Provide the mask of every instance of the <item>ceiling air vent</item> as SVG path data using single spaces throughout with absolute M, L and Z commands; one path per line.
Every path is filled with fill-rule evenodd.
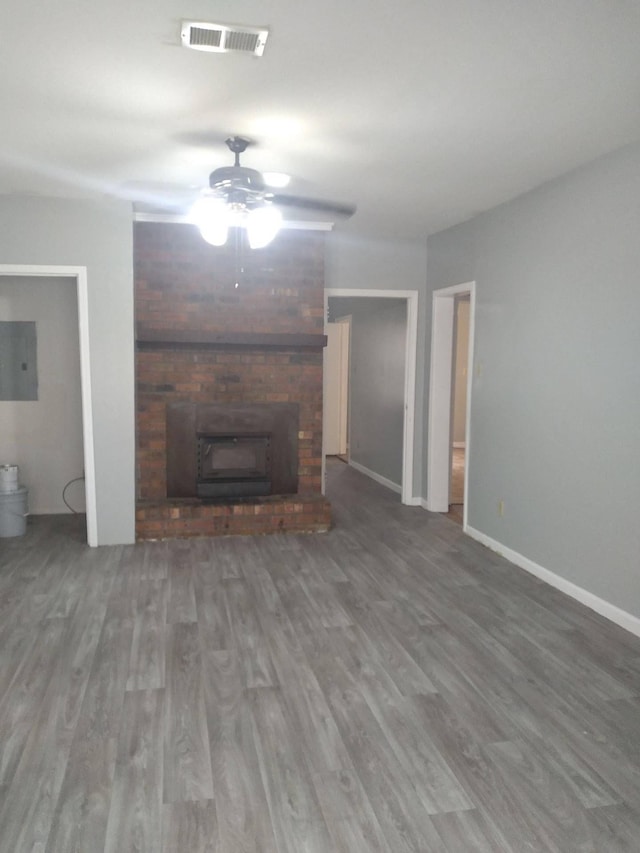
M 250 53 L 256 56 L 262 56 L 269 31 L 263 28 L 227 25 L 203 22 L 186 21 L 182 23 L 181 34 L 182 45 L 189 48 L 207 51 L 220 52 L 233 52 Z

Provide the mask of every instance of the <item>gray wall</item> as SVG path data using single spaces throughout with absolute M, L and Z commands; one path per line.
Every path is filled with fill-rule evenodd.
M 640 526 L 637 519 L 640 506 L 640 286 L 640 146 L 635 144 L 428 240 L 428 283 L 430 290 L 472 280 L 477 282 L 475 353 L 469 457 L 469 525 L 540 565 L 633 614 L 640 617 Z M 505 517 L 498 518 L 497 501 L 505 500 Z
M 426 422 L 423 417 L 426 402 L 424 398 L 425 382 L 427 328 L 426 323 L 426 238 L 423 244 L 388 241 L 378 238 L 372 239 L 353 233 L 339 230 L 331 234 L 327 242 L 326 273 L 326 288 L 396 290 L 415 290 L 419 293 L 416 380 L 416 410 L 414 434 L 414 496 L 420 496 L 423 471 L 423 460 L 426 456 Z M 353 225 L 357 224 L 354 216 Z
M 338 298 L 329 300 L 330 317 L 351 316 L 349 389 L 350 409 L 350 427 L 349 431 L 350 459 L 399 486 L 402 482 L 402 459 L 404 404 L 405 352 L 407 320 L 406 299 L 365 298 Z
M 99 202 L 0 195 L 0 263 L 86 266 L 89 292 L 89 323 L 97 497 L 98 544 L 128 543 L 134 541 L 134 476 L 135 454 L 134 427 L 134 377 L 132 231 L 130 205 L 119 202 Z
M 0 463 L 19 465 L 20 482 L 29 488 L 28 500 L 29 510 L 32 514 L 70 513 L 61 496 L 66 483 L 82 474 L 84 468 L 80 363 L 76 285 L 75 279 L 8 277 L 0 277 L 0 320 L 34 321 L 36 325 L 38 391 L 36 400 L 22 401 L 0 401 Z M 69 486 L 66 495 L 68 502 L 79 512 L 84 511 L 84 483 L 78 482 Z

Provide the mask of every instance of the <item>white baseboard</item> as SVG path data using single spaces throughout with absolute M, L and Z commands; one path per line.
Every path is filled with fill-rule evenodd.
M 439 506 L 434 507 L 430 505 L 428 499 L 422 498 L 421 497 L 419 505 L 424 509 L 430 512 L 445 514 L 449 512 L 449 506 L 448 504 L 443 507 Z
M 559 590 L 576 600 L 633 634 L 640 637 L 640 618 L 597 596 L 572 582 L 537 564 L 531 560 L 479 531 L 467 525 L 464 530 L 469 536 L 503 557 L 512 563 Z
M 349 464 L 350 466 L 384 486 L 399 494 L 403 492 L 400 484 L 397 484 L 377 473 L 350 459 Z
M 416 506 L 421 507 L 423 502 L 421 497 L 415 496 L 411 496 L 408 500 L 404 502 L 404 505 L 411 506 Z
M 454 441 L 452 445 L 454 449 L 455 448 L 466 448 L 466 442 L 464 441 L 460 442 L 456 442 Z

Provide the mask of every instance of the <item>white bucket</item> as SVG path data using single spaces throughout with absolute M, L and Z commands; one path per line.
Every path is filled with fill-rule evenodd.
M 23 535 L 26 531 L 28 491 L 26 487 L 20 487 L 14 491 L 6 493 L 0 493 L 0 538 L 18 536 Z
M 0 466 L 0 493 L 14 492 L 19 488 L 18 475 L 18 466 L 16 465 L 5 464 Z

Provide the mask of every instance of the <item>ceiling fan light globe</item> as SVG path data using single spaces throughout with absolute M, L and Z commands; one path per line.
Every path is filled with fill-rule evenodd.
M 199 226 L 200 233 L 203 239 L 211 245 L 219 247 L 226 244 L 228 236 L 228 227 L 222 223 L 215 223 L 213 224 L 203 225 Z
M 204 240 L 214 246 L 221 246 L 225 244 L 228 236 L 229 223 L 229 211 L 224 201 L 218 198 L 203 195 L 194 205 L 189 218 L 197 225 Z
M 262 248 L 270 244 L 279 231 L 282 223 L 282 216 L 280 211 L 276 208 L 269 205 L 256 208 L 248 213 L 245 226 L 249 244 L 252 249 Z
M 287 187 L 289 184 L 291 179 L 288 174 L 277 172 L 264 172 L 262 176 L 266 187 L 281 189 Z

